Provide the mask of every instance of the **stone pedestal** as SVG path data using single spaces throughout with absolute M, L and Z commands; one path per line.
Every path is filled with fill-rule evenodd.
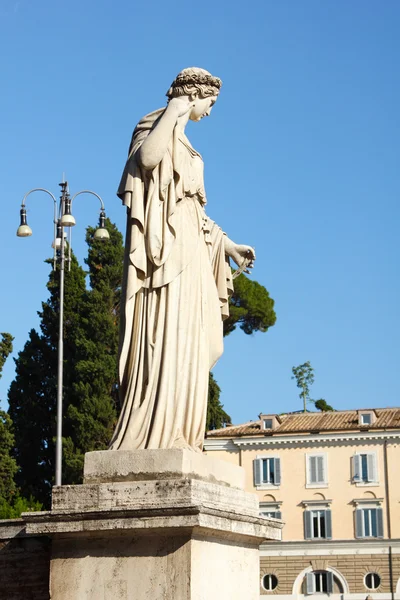
M 273 519 L 259 518 L 257 497 L 244 491 L 244 469 L 185 449 L 128 452 L 120 451 L 93 452 L 86 455 L 84 485 L 53 487 L 52 511 L 26 514 L 27 532 L 52 536 L 52 553 L 50 583 L 51 600 L 256 600 L 259 596 L 259 544 L 267 539 L 280 540 L 282 523 Z

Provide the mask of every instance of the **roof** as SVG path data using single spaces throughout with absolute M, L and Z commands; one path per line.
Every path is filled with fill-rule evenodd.
M 400 429 L 400 408 L 369 409 L 362 409 L 361 412 L 373 411 L 377 417 L 373 424 L 366 426 L 359 426 L 359 410 L 297 413 L 292 413 L 277 415 L 277 426 L 272 430 L 265 430 L 261 428 L 261 420 L 252 421 L 239 425 L 234 425 L 207 432 L 206 438 L 224 438 L 285 435 L 295 433 L 307 434 L 317 432 L 331 432 L 354 431 Z

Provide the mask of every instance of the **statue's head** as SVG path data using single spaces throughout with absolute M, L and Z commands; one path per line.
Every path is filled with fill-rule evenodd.
M 212 107 L 216 101 L 222 85 L 222 81 L 217 77 L 212 76 L 209 72 L 203 69 L 195 67 L 191 67 L 181 71 L 177 76 L 166 94 L 169 100 L 175 97 L 183 96 L 187 96 L 194 104 L 189 118 L 194 121 L 198 121 L 203 117 L 209 115 Z

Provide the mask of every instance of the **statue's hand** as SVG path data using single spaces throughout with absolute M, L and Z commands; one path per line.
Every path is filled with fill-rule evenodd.
M 251 246 L 235 244 L 236 243 L 230 242 L 225 245 L 226 254 L 241 268 L 245 261 L 249 261 L 244 272 L 246 273 L 250 273 L 250 271 L 254 266 L 254 262 L 256 258 L 255 251 Z
M 175 113 L 177 119 L 183 116 L 189 112 L 193 108 L 194 102 L 189 100 L 189 96 L 182 96 L 180 97 L 175 97 L 170 100 L 168 104 L 167 110 Z

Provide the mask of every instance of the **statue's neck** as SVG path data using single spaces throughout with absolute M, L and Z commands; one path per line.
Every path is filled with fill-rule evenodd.
M 184 133 L 185 132 L 185 128 L 187 124 L 189 119 L 190 111 L 189 112 L 182 116 L 178 118 L 176 126 L 176 129 L 180 132 Z

